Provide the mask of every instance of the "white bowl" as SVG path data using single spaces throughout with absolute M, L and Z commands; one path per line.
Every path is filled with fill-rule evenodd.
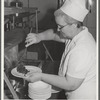
M 47 88 L 48 89 L 37 90 L 35 90 L 33 89 L 34 90 L 30 89 L 28 91 L 29 95 L 30 93 L 33 94 L 31 93 L 41 95 L 49 93 L 51 93 L 51 88 Z
M 31 98 L 36 99 L 47 99 L 51 97 L 51 93 L 43 94 L 42 95 L 36 94 L 31 94 L 31 92 L 28 96 Z
M 51 85 L 46 83 L 42 81 L 37 81 L 39 82 L 29 83 L 28 86 L 28 93 L 30 98 L 34 98 L 33 97 L 36 99 L 37 98 L 44 98 L 42 99 L 47 98 L 49 98 L 51 95 Z
M 38 82 L 30 83 L 29 82 L 29 87 L 33 88 L 34 89 L 44 89 L 49 87 L 50 85 L 42 81 L 36 81 Z

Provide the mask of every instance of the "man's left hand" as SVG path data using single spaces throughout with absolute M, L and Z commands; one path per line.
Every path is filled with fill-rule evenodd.
M 35 73 L 31 73 L 27 74 L 27 75 L 24 79 L 32 83 L 33 82 L 40 81 L 42 76 L 42 73 L 37 72 Z

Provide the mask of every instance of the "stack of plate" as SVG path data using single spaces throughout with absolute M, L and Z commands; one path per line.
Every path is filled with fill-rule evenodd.
M 47 99 L 51 97 L 51 85 L 48 84 L 44 82 L 40 81 L 32 83 L 30 83 L 28 85 L 28 94 L 30 98 L 35 99 Z

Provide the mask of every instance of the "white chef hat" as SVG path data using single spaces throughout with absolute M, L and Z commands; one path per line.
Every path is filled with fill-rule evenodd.
M 84 19 L 88 13 L 89 12 L 86 8 L 86 0 L 66 0 L 65 2 L 60 9 L 66 14 L 71 17 L 81 22 L 83 22 Z

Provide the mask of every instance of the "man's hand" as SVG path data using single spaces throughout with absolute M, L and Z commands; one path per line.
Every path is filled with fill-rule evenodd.
M 29 33 L 26 38 L 25 44 L 26 43 L 28 44 L 24 45 L 27 47 L 33 44 L 38 43 L 41 41 L 40 36 L 39 38 L 39 34 L 31 33 Z
M 33 82 L 40 81 L 42 77 L 42 73 L 38 72 L 34 73 L 30 73 L 26 75 L 28 76 L 24 78 L 26 80 L 32 83 Z

